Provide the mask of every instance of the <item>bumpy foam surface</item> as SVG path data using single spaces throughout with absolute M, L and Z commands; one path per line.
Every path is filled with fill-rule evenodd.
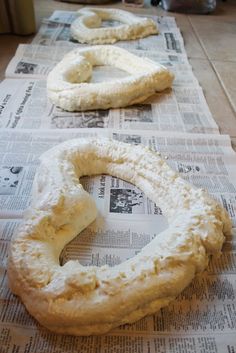
M 194 188 L 186 182 L 163 161 L 159 154 L 141 146 L 132 146 L 128 144 L 104 139 L 77 139 L 60 144 L 43 155 L 34 181 L 31 205 L 18 231 L 11 244 L 8 267 L 9 284 L 13 292 L 20 296 L 29 312 L 43 325 L 55 332 L 76 335 L 87 335 L 104 333 L 121 324 L 133 322 L 148 314 L 154 313 L 174 299 L 191 281 L 195 275 L 206 268 L 210 254 L 219 254 L 224 240 L 224 233 L 230 233 L 231 223 L 225 210 L 203 190 Z M 123 179 L 136 185 L 153 201 L 160 205 L 169 223 L 169 227 L 157 236 L 134 257 L 114 267 L 83 266 L 77 261 L 70 261 L 61 267 L 59 263 L 59 257 L 63 247 L 95 219 L 96 215 L 95 203 L 79 182 L 79 178 L 84 175 L 93 175 L 102 173 L 109 174 Z
M 71 33 L 72 37 L 81 43 L 96 44 L 110 44 L 120 40 L 129 40 L 141 38 L 149 35 L 158 33 L 157 25 L 151 18 L 139 17 L 127 11 L 117 9 L 93 8 L 86 7 L 78 11 L 78 17 L 71 25 Z M 101 27 L 102 20 L 113 20 L 121 22 L 121 24 L 115 27 Z
M 96 46 L 74 50 L 65 56 L 61 62 L 57 64 L 53 70 L 49 73 L 47 80 L 47 90 L 48 96 L 54 104 L 65 110 L 72 111 L 79 111 L 97 109 L 103 109 L 123 107 L 136 103 L 142 102 L 157 91 L 161 91 L 171 86 L 174 75 L 163 66 L 148 59 L 141 58 L 123 49 L 113 46 Z M 93 66 L 101 66 L 103 65 L 109 65 L 125 71 L 129 74 L 127 77 L 99 83 L 93 83 L 87 82 L 92 75 L 92 70 Z

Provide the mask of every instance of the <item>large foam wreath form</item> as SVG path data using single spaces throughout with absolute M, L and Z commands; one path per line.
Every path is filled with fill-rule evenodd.
M 161 65 L 146 58 L 141 58 L 131 53 L 126 50 L 115 46 L 103 45 L 74 50 L 67 54 L 53 69 L 49 74 L 47 80 L 47 90 L 48 96 L 54 104 L 65 110 L 72 111 L 79 111 L 95 109 L 103 109 L 123 107 L 133 104 L 141 102 L 158 91 L 161 91 L 171 86 L 174 76 L 171 72 Z M 118 68 L 127 72 L 128 76 L 121 79 L 118 78 L 110 81 L 95 83 L 88 82 L 92 75 L 92 70 L 93 66 L 100 66 L 107 65 Z
M 231 223 L 225 210 L 202 189 L 197 189 L 186 182 L 163 161 L 159 154 L 141 146 L 132 146 L 128 144 L 104 139 L 77 139 L 60 144 L 43 155 L 34 181 L 31 205 L 18 231 L 11 244 L 8 268 L 9 283 L 13 292 L 20 296 L 28 311 L 43 325 L 55 332 L 67 334 L 81 335 L 102 334 L 121 324 L 133 322 L 148 314 L 154 313 L 174 299 L 191 281 L 195 275 L 206 268 L 210 254 L 219 254 L 224 240 L 223 233 L 230 233 Z M 96 215 L 95 203 L 79 182 L 79 178 L 84 175 L 93 175 L 102 173 L 109 174 L 135 184 L 153 201 L 160 205 L 169 223 L 169 227 L 157 236 L 134 257 L 114 267 L 83 266 L 77 261 L 69 261 L 61 267 L 59 263 L 59 256 L 65 245 L 69 242 L 95 219 Z
M 81 43 L 98 44 L 112 44 L 119 40 L 131 40 L 145 37 L 149 35 L 158 33 L 157 25 L 151 18 L 139 17 L 129 12 L 122 10 L 113 8 L 109 9 L 105 8 L 91 8 L 87 7 L 81 9 L 77 12 L 78 16 L 71 25 L 71 33 L 72 37 Z M 102 23 L 102 20 L 115 20 L 123 23 L 114 27 L 100 27 Z

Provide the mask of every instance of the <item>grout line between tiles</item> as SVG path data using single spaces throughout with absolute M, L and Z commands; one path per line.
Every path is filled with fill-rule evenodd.
M 189 16 L 187 16 L 187 18 L 192 29 L 198 41 L 201 46 L 206 57 L 212 69 L 216 75 L 218 81 L 223 90 L 225 96 L 228 101 L 231 108 L 236 119 L 236 113 L 235 109 L 234 104 L 232 104 L 231 98 L 230 98 L 224 85 L 220 79 L 219 75 L 214 66 L 208 54 L 204 44 L 201 39 L 199 35 L 191 21 Z
M 234 113 L 236 116 L 236 108 L 234 102 L 233 102 L 231 97 L 227 90 L 227 89 L 223 81 L 221 80 L 220 80 L 220 76 L 216 68 L 215 67 L 214 62 L 211 62 L 215 72 L 218 78 L 218 79 L 221 83 L 221 84 L 230 103 L 232 108 L 233 108 Z

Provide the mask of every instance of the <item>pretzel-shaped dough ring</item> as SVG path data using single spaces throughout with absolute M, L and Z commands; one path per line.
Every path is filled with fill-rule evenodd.
M 49 74 L 47 80 L 47 86 L 48 96 L 54 104 L 68 111 L 79 111 L 95 109 L 103 109 L 123 107 L 132 104 L 141 102 L 153 94 L 157 91 L 161 91 L 171 86 L 174 76 L 163 66 L 148 59 L 141 58 L 119 47 L 105 46 L 96 46 L 86 48 L 73 50 L 60 61 Z M 92 76 L 92 66 L 108 65 L 114 66 L 125 71 L 131 75 L 120 79 L 98 83 L 89 83 L 85 82 Z
M 149 35 L 158 33 L 157 25 L 151 18 L 139 17 L 129 12 L 123 10 L 117 9 L 93 8 L 83 8 L 77 12 L 79 17 L 71 24 L 71 33 L 72 37 L 81 43 L 98 44 L 111 44 L 121 40 L 131 40 L 145 37 Z M 113 27 L 108 27 L 98 28 L 101 26 L 102 20 L 114 20 L 122 22 L 124 24 Z
M 41 163 L 36 175 L 33 188 L 32 204 L 16 236 L 11 244 L 8 272 L 10 286 L 13 292 L 21 297 L 29 312 L 43 325 L 55 332 L 78 335 L 101 334 L 121 324 L 134 322 L 144 316 L 155 312 L 170 302 L 189 284 L 196 274 L 206 268 L 209 254 L 220 252 L 224 237 L 223 232 L 231 232 L 231 223 L 225 210 L 202 189 L 196 189 L 187 183 L 162 160 L 158 154 L 143 146 L 134 146 L 124 143 L 106 139 L 76 139 L 60 144 L 42 156 Z M 93 175 L 102 173 L 109 174 L 123 179 L 136 185 L 152 200 L 160 205 L 169 222 L 169 228 L 159 234 L 134 257 L 114 267 L 83 266 L 77 261 L 69 261 L 63 266 L 59 266 L 59 256 L 65 245 L 94 220 L 96 216 L 95 203 L 79 182 L 79 178 L 84 175 Z

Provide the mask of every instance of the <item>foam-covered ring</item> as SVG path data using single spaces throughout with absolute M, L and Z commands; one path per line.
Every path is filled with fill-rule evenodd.
M 151 18 L 139 17 L 129 12 L 120 9 L 92 8 L 86 7 L 88 8 L 83 8 L 78 11 L 78 16 L 71 25 L 71 33 L 72 37 L 81 43 L 98 44 L 110 44 L 120 40 L 131 40 L 148 36 L 149 35 L 158 33 L 157 25 Z M 114 20 L 123 23 L 114 27 L 101 27 L 102 20 Z
M 206 268 L 209 255 L 220 252 L 224 238 L 223 233 L 231 231 L 231 223 L 225 210 L 202 189 L 197 189 L 186 182 L 166 164 L 158 154 L 143 146 L 132 146 L 128 144 L 106 139 L 76 139 L 60 144 L 43 155 L 34 181 L 31 205 L 11 245 L 8 267 L 8 274 L 10 286 L 13 292 L 20 296 L 29 312 L 43 325 L 55 332 L 76 335 L 87 335 L 104 333 L 121 324 L 134 322 L 144 316 L 155 312 L 170 302 L 189 284 L 196 274 Z M 77 261 L 69 261 L 61 267 L 59 263 L 59 256 L 64 247 L 79 233 L 95 219 L 96 215 L 95 203 L 79 182 L 79 178 L 84 175 L 93 175 L 102 173 L 109 174 L 135 184 L 153 201 L 160 205 L 169 223 L 168 229 L 159 234 L 134 257 L 114 267 L 104 266 L 100 267 L 92 266 L 84 267 Z
M 157 91 L 161 91 L 171 86 L 174 77 L 172 73 L 163 66 L 148 59 L 139 57 L 121 48 L 113 46 L 95 46 L 86 48 L 74 50 L 66 55 L 61 62 L 57 64 L 49 74 L 47 80 L 47 90 L 48 96 L 54 104 L 65 110 L 72 111 L 78 111 L 124 107 L 133 104 L 141 102 L 153 94 Z M 92 75 L 93 66 L 109 65 L 125 71 L 130 75 L 121 79 L 114 79 L 110 81 L 101 82 L 97 83 L 87 82 Z

